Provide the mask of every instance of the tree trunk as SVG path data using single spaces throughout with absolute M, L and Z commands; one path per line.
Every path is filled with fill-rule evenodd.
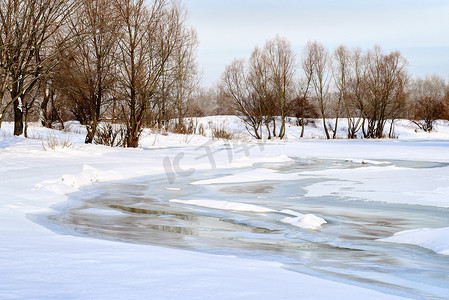
M 394 127 L 394 123 L 395 121 L 393 118 L 391 121 L 389 133 L 389 138 L 393 138 Z
M 327 139 L 330 139 L 330 137 L 326 123 L 326 120 L 323 114 L 322 120 L 323 118 L 323 123 L 325 134 Z
M 132 122 L 131 123 L 127 130 L 127 147 L 132 148 L 136 148 L 138 147 L 139 139 L 139 130 L 138 125 L 136 121 Z
M 286 129 L 285 126 L 286 128 L 285 120 L 285 116 L 282 116 L 281 119 L 281 126 L 279 134 L 279 138 L 282 139 L 284 138 Z
M 271 134 L 269 125 L 269 121 L 267 121 L 266 120 L 265 125 L 267 129 L 268 134 L 268 138 L 270 141 L 271 137 Z
M 306 99 L 304 96 L 304 98 L 301 105 L 301 133 L 300 137 L 302 138 L 304 137 L 305 125 L 305 120 L 304 115 L 305 103 Z
M 138 144 L 139 138 L 133 135 L 129 136 L 128 135 L 127 142 L 127 147 L 132 148 L 137 148 L 138 146 Z
M 40 106 L 41 109 L 40 114 L 40 118 L 39 118 L 42 125 L 48 128 L 51 128 L 51 121 L 49 122 L 48 112 L 47 109 L 50 97 L 45 92 L 43 99 L 43 100 Z
M 333 135 L 333 137 L 331 138 L 336 139 L 336 136 L 338 127 L 338 123 L 339 117 L 337 116 L 335 121 L 335 125 Z
M 95 124 L 90 125 L 86 126 L 87 132 L 87 134 L 85 140 L 85 144 L 92 144 L 94 137 L 95 137 L 97 125 Z
M 27 138 L 28 138 L 28 132 L 27 134 L 28 124 L 28 115 L 29 111 L 28 107 L 25 107 L 24 122 L 24 137 Z
M 365 128 L 365 118 L 363 118 L 362 123 L 362 129 L 363 137 L 366 138 L 367 138 L 367 134 Z
M 23 134 L 24 127 L 23 120 L 23 104 L 21 98 L 19 97 L 18 99 L 14 101 L 14 134 L 15 136 L 19 136 L 22 134 Z

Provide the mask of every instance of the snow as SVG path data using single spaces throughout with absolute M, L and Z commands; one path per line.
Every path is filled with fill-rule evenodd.
M 203 180 L 192 182 L 192 184 L 197 185 L 222 184 L 242 182 L 256 182 L 272 180 L 276 181 L 281 180 L 293 180 L 298 179 L 298 174 L 282 174 L 270 169 L 260 168 L 257 169 L 240 173 L 235 175 L 225 176 L 212 179 Z
M 449 167 L 434 168 L 428 169 L 417 169 L 394 166 L 375 165 L 352 169 L 327 169 L 323 171 L 315 171 L 305 172 L 306 175 L 330 179 L 328 181 L 316 183 L 307 187 L 307 196 L 316 197 L 320 197 L 328 195 L 339 195 L 340 197 L 404 204 L 420 204 L 444 207 L 449 207 L 449 202 L 448 191 L 444 186 L 449 186 Z M 423 178 L 433 178 L 433 180 L 423 180 Z
M 83 169 L 81 173 L 76 175 L 70 174 L 64 174 L 62 177 L 62 181 L 67 184 L 73 187 L 78 188 L 82 186 L 97 182 L 98 182 L 98 170 L 88 165 L 83 165 Z
M 191 205 L 204 207 L 225 210 L 229 210 L 245 212 L 265 213 L 272 212 L 276 212 L 276 210 L 271 209 L 255 205 L 240 203 L 226 201 L 208 200 L 184 200 L 172 199 L 168 202 L 177 203 Z
M 0 276 L 0 299 L 142 299 L 147 298 L 218 299 L 349 299 L 355 296 L 361 299 L 400 299 L 398 297 L 363 288 L 286 270 L 278 263 L 207 254 L 153 246 L 132 244 L 57 233 L 32 221 L 34 214 L 52 211 L 52 207 L 67 200 L 67 194 L 79 191 L 81 187 L 107 181 L 122 180 L 151 175 L 167 177 L 176 191 L 176 180 L 185 175 L 180 170 L 199 171 L 249 166 L 262 162 L 288 162 L 293 157 L 351 160 L 355 163 L 360 162 L 360 168 L 307 172 L 306 177 L 325 177 L 327 181 L 310 185 L 307 195 L 319 196 L 337 193 L 343 197 L 362 198 L 366 200 L 449 207 L 449 167 L 417 169 L 383 163 L 384 159 L 449 163 L 449 127 L 447 121 L 438 121 L 434 133 L 415 132 L 416 127 L 406 121 L 398 121 L 395 131 L 400 140 L 367 141 L 363 140 L 323 140 L 321 123 L 306 128 L 306 139 L 298 140 L 299 128 L 290 124 L 287 130 L 288 141 L 272 140 L 260 144 L 246 136 L 240 120 L 229 116 L 203 118 L 198 121 L 205 126 L 211 122 L 224 124 L 239 135 L 236 141 L 212 141 L 207 137 L 156 133 L 150 130 L 144 130 L 140 149 L 125 149 L 83 144 L 85 129 L 74 121 L 69 127 L 72 132 L 49 130 L 32 124 L 28 130 L 31 139 L 11 136 L 13 124 L 3 122 L 0 138 Z M 274 212 L 294 216 L 281 219 L 286 223 L 303 228 L 317 228 L 327 221 L 315 215 L 286 211 L 277 211 L 245 203 L 221 203 L 210 200 L 180 200 L 176 203 L 260 213 Z M 449 255 L 449 228 L 421 229 L 400 233 L 381 241 L 412 244 L 431 249 L 440 254 Z M 298 174 L 283 174 L 270 169 L 258 168 L 257 170 L 193 182 L 193 184 L 210 184 L 301 179 Z M 68 148 L 43 149 L 50 133 L 62 140 L 69 137 L 73 145 Z M 369 189 L 380 189 L 383 198 L 371 198 Z M 343 121 L 338 137 L 345 137 Z
M 319 229 L 322 225 L 327 223 L 324 219 L 320 217 L 313 214 L 304 214 L 294 211 L 288 209 L 284 209 L 284 210 L 279 211 L 279 213 L 294 216 L 292 217 L 287 217 L 282 219 L 281 222 L 294 226 L 305 229 L 309 229 L 314 230 Z
M 19 98 L 18 96 L 18 103 L 17 107 L 22 113 L 23 109 L 23 103 L 21 95 Z
M 106 209 L 92 208 L 88 208 L 86 209 L 82 209 L 83 213 L 96 215 L 113 216 L 121 215 L 125 215 L 125 213 L 114 210 Z
M 284 214 L 292 215 L 295 217 L 287 217 L 280 220 L 283 223 L 289 224 L 300 228 L 309 229 L 317 229 L 321 227 L 321 225 L 327 223 L 324 219 L 315 215 L 311 214 L 302 214 L 294 211 L 288 210 L 282 210 L 280 211 L 268 208 L 255 205 L 240 203 L 226 201 L 208 200 L 183 200 L 171 199 L 170 202 L 204 207 L 223 210 L 230 210 L 243 212 L 266 213 L 274 212 Z
M 281 220 L 281 222 L 289 224 L 298 227 L 306 229 L 313 229 L 311 230 L 317 229 L 327 222 L 322 218 L 312 214 L 306 214 L 302 216 L 292 217 L 287 217 Z
M 385 242 L 397 243 L 410 244 L 419 246 L 430 249 L 439 254 L 445 255 L 449 255 L 449 227 L 444 228 L 433 229 L 425 228 L 413 230 L 410 230 L 399 232 L 390 237 L 378 240 Z

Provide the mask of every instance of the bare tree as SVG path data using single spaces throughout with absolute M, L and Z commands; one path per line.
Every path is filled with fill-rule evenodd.
M 152 99 L 151 106 L 152 110 L 147 113 L 151 120 L 156 122 L 159 127 L 168 124 L 168 120 L 177 116 L 180 111 L 178 109 L 182 108 L 181 115 L 185 114 L 185 99 L 194 87 L 197 71 L 195 56 L 198 41 L 194 30 L 185 26 L 187 15 L 186 9 L 178 2 L 172 4 L 171 8 L 164 13 L 161 24 L 162 33 L 160 37 L 160 57 L 167 56 L 167 61 L 162 66 L 159 78 L 156 84 L 156 93 Z M 187 83 L 187 79 L 192 80 Z
M 344 100 L 344 107 L 348 125 L 348 139 L 354 139 L 357 137 L 357 133 L 363 124 L 364 108 L 366 89 L 365 91 L 366 85 L 366 60 L 361 48 L 357 48 L 351 51 L 350 60 L 350 76 L 347 83 L 347 94 Z
M 281 139 L 285 136 L 286 118 L 289 111 L 289 104 L 294 97 L 295 67 L 295 57 L 289 42 L 285 39 L 278 37 L 267 41 L 262 49 L 257 47 L 253 50 L 247 69 L 245 61 L 241 60 L 235 60 L 231 65 L 227 66 L 226 70 L 222 77 L 221 86 L 221 91 L 231 99 L 236 112 L 241 115 L 246 125 L 249 132 L 256 138 L 261 139 L 263 131 L 262 126 L 264 124 L 268 132 L 268 138 L 271 138 L 271 134 L 277 136 Z M 280 117 L 281 123 L 278 133 L 276 130 L 276 118 L 278 114 Z M 271 130 L 270 123 L 273 125 Z
M 302 126 L 306 124 L 307 124 L 306 118 L 319 118 L 319 114 L 316 109 L 316 107 L 309 102 L 306 98 L 299 96 L 298 96 L 292 100 L 289 104 L 289 108 L 296 118 L 296 125 L 298 126 Z
M 330 80 L 331 76 L 329 63 L 330 61 L 329 55 L 327 51 L 322 44 L 316 42 L 308 42 L 306 46 L 305 55 L 311 56 L 304 58 L 311 63 L 311 70 L 312 72 L 311 81 L 314 93 L 313 94 L 316 101 L 323 121 L 323 125 L 325 133 L 327 139 L 331 139 L 330 138 L 326 122 L 326 111 L 327 105 L 329 101 L 329 96 Z
M 281 126 L 279 130 L 279 138 L 281 139 L 285 136 L 286 118 L 289 112 L 288 103 L 294 98 L 295 70 L 295 55 L 288 40 L 278 36 L 273 39 L 266 42 L 264 49 L 266 55 L 269 68 L 269 78 L 272 82 L 273 96 L 279 112 L 281 121 Z
M 248 85 L 247 73 L 245 67 L 245 60 L 234 60 L 230 65 L 226 66 L 225 72 L 223 73 L 220 84 L 220 90 L 226 97 L 230 99 L 230 102 L 233 109 L 243 121 L 248 132 L 257 139 L 262 139 L 262 131 L 263 115 L 260 101 L 251 91 Z
M 179 123 L 181 124 L 188 110 L 188 102 L 193 96 L 199 82 L 197 62 L 196 61 L 195 51 L 198 44 L 195 31 L 190 31 L 189 36 L 184 38 L 189 42 L 183 47 L 179 48 L 179 51 L 175 53 L 177 68 L 175 86 L 175 91 L 174 104 Z
M 165 3 L 160 2 L 154 3 L 153 15 L 146 8 L 143 0 L 132 0 L 120 1 L 116 0 L 114 4 L 122 27 L 119 32 L 118 44 L 120 49 L 118 64 L 120 73 L 118 77 L 118 87 L 124 102 L 122 105 L 123 114 L 126 119 L 127 131 L 127 146 L 132 147 L 137 147 L 145 110 L 148 104 L 149 98 L 148 92 L 151 84 L 148 72 L 148 51 L 152 51 L 151 46 L 152 41 L 148 39 L 151 26 L 156 27 Z
M 345 46 L 341 45 L 334 50 L 333 57 L 333 65 L 332 72 L 337 92 L 337 97 L 336 110 L 334 130 L 333 135 L 333 139 L 335 139 L 338 127 L 338 123 L 340 115 L 341 107 L 346 103 L 348 103 L 348 84 L 350 77 L 350 52 Z
M 55 75 L 58 72 L 53 70 L 51 73 L 41 79 L 38 84 L 38 88 L 41 99 L 40 105 L 39 116 L 39 122 L 44 126 L 48 128 L 53 128 L 53 122 L 59 122 L 64 129 L 64 123 L 63 116 L 67 106 L 64 102 L 65 98 L 61 92 L 61 86 L 67 83 L 58 82 Z
M 443 116 L 444 108 L 444 101 L 446 100 L 448 84 L 446 82 L 441 76 L 433 75 L 422 78 L 417 78 L 413 83 L 411 94 L 412 106 L 414 114 L 414 122 L 423 130 L 430 133 L 433 129 L 435 121 Z
M 4 99 L 7 95 L 7 89 L 9 85 L 9 74 L 6 70 L 5 63 L 6 63 L 4 59 L 5 58 L 3 49 L 0 49 L 0 54 L 2 55 L 0 58 L 0 128 L 2 123 L 2 122 L 9 107 L 13 102 L 8 99 Z M 4 104 L 5 101 L 5 106 Z
M 2 87 L 3 93 L 9 90 L 9 97 L 0 114 L 0 122 L 10 106 L 13 106 L 15 123 L 14 130 L 14 135 L 19 135 L 23 133 L 24 128 L 23 124 L 24 106 L 25 99 L 40 78 L 52 70 L 57 63 L 57 57 L 70 33 L 60 31 L 65 26 L 70 15 L 76 6 L 76 2 L 67 0 L 0 0 L 0 47 L 2 60 L 3 78 Z M 59 34 L 58 40 L 54 37 Z
M 198 67 L 196 59 L 196 55 L 198 46 L 198 40 L 196 31 L 192 28 L 188 28 L 181 23 L 179 30 L 179 38 L 175 39 L 178 44 L 174 49 L 170 64 L 172 67 L 172 85 L 171 99 L 172 101 L 171 108 L 178 120 L 178 124 L 182 127 L 184 118 L 188 110 L 188 102 L 193 97 L 194 93 L 198 86 L 199 82 L 199 78 Z M 183 17 L 178 20 L 183 23 L 186 17 Z
M 101 119 L 102 109 L 106 101 L 112 98 L 112 91 L 116 69 L 114 62 L 116 50 L 118 23 L 114 14 L 114 8 L 109 0 L 80 0 L 80 8 L 71 20 L 70 30 L 75 33 L 76 38 L 72 42 L 72 47 L 66 51 L 63 62 L 64 67 L 59 74 L 64 77 L 60 80 L 65 80 L 65 85 L 62 87 L 70 101 L 75 115 L 82 115 L 88 132 L 84 143 L 92 143 L 99 123 Z
M 303 50 L 301 64 L 302 70 L 304 74 L 304 78 L 300 78 L 299 85 L 298 84 L 299 90 L 298 94 L 300 99 L 302 98 L 300 109 L 301 129 L 301 133 L 300 137 L 302 138 L 304 136 L 305 126 L 305 119 L 304 121 L 306 110 L 306 106 L 309 102 L 309 95 L 311 91 L 312 80 L 314 69 L 313 56 L 311 52 L 314 48 L 307 46 Z
M 118 14 L 118 18 L 122 25 L 118 41 L 119 53 L 118 67 L 119 71 L 118 82 L 119 95 L 124 99 L 122 109 L 127 128 L 127 147 L 137 147 L 145 116 L 157 93 L 157 84 L 163 73 L 166 64 L 178 45 L 176 42 L 170 42 L 177 36 L 180 16 L 176 6 L 169 6 L 165 0 L 155 0 L 147 7 L 144 0 L 129 0 L 123 1 L 115 0 L 114 4 Z
M 407 63 L 399 52 L 392 52 L 384 55 L 379 47 L 375 47 L 374 50 L 367 53 L 366 92 L 366 100 L 364 104 L 364 113 L 367 123 L 367 128 L 363 127 L 365 138 L 383 138 L 385 125 L 388 118 L 394 119 L 397 112 L 406 108 L 397 103 L 402 103 L 405 97 L 405 88 L 407 79 L 407 75 L 405 67 Z
M 273 123 L 273 136 L 276 136 L 276 122 L 275 118 L 276 114 L 279 110 L 276 109 L 277 107 L 273 94 L 273 85 L 270 79 L 270 74 L 268 62 L 267 53 L 258 47 L 256 47 L 253 51 L 249 60 L 248 67 L 248 73 L 247 77 L 249 92 L 256 103 L 258 103 L 262 117 L 262 122 L 266 127 L 268 135 L 268 139 L 271 139 L 270 123 Z
M 187 117 L 200 117 L 218 115 L 231 115 L 233 112 L 231 104 L 229 100 L 220 90 L 218 86 L 207 88 L 203 88 L 199 87 L 195 92 L 193 96 L 189 101 L 187 115 Z

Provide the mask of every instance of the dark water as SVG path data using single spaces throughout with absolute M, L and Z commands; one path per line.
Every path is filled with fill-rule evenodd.
M 297 160 L 293 162 L 260 164 L 250 168 L 197 172 L 170 185 L 164 176 L 143 178 L 125 182 L 101 183 L 84 189 L 79 193 L 71 195 L 71 201 L 57 208 L 55 212 L 40 222 L 60 232 L 86 235 L 92 237 L 165 246 L 219 254 L 230 254 L 258 259 L 282 262 L 287 269 L 365 287 L 386 293 L 421 299 L 449 299 L 449 257 L 416 246 L 381 242 L 377 240 L 400 231 L 419 228 L 437 228 L 449 226 L 449 209 L 414 205 L 402 205 L 360 201 L 336 197 L 306 197 L 304 188 L 325 178 L 311 178 L 286 181 L 200 185 L 191 185 L 195 181 L 228 175 L 259 168 L 268 168 L 284 173 L 299 173 L 312 170 L 324 170 L 328 168 L 363 168 L 365 163 L 346 161 L 316 160 Z M 228 211 L 168 202 L 172 199 L 208 199 L 237 202 L 262 206 L 279 211 L 287 209 L 303 213 L 311 213 L 324 218 L 328 222 L 317 230 L 302 229 L 280 221 L 289 215 L 280 212 L 262 213 Z M 447 168 L 446 164 L 425 162 L 386 161 L 378 167 L 395 165 L 413 169 Z

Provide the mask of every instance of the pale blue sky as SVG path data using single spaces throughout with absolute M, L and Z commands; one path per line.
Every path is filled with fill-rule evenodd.
M 449 0 L 443 0 L 373 0 L 369 1 L 343 0 L 226 0 L 184 0 L 183 2 L 189 11 L 190 23 L 197 29 L 200 41 L 199 52 L 200 67 L 203 71 L 203 85 L 209 86 L 218 80 L 226 65 L 236 58 L 248 58 L 255 45 L 260 45 L 277 34 L 289 39 L 299 56 L 303 47 L 308 40 L 318 40 L 330 49 L 342 44 L 352 47 L 370 48 L 376 44 L 380 45 L 384 50 L 400 50 L 409 62 L 409 70 L 412 75 L 418 76 L 435 73 L 448 78 L 449 74 Z

